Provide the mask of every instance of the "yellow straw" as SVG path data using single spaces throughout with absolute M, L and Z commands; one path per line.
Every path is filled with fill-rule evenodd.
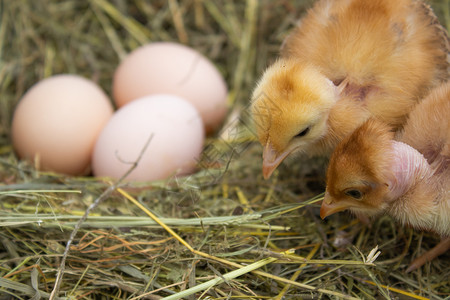
M 411 297 L 415 299 L 424 300 L 429 300 L 429 298 L 426 298 L 412 293 L 408 292 L 395 288 L 380 284 L 378 285 L 375 283 L 371 281 L 365 280 L 363 280 L 363 282 L 376 286 L 380 286 L 394 292 L 407 296 Z

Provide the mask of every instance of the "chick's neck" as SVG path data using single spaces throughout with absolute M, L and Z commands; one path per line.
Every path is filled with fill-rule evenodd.
M 439 193 L 439 188 L 433 186 L 434 182 L 432 176 L 433 171 L 424 156 L 415 149 L 405 143 L 393 141 L 392 148 L 392 158 L 390 167 L 391 173 L 388 179 L 388 183 L 390 192 L 387 198 L 389 203 L 388 213 L 403 224 L 409 224 L 415 227 L 420 227 L 424 229 L 429 229 L 431 220 L 436 212 L 435 200 Z
M 415 149 L 403 142 L 393 141 L 392 148 L 393 148 L 392 155 L 392 165 L 390 166 L 392 171 L 392 178 L 389 179 L 390 199 L 393 200 L 397 199 L 404 195 L 423 181 L 425 181 L 431 177 L 432 173 L 430 166 L 424 156 Z

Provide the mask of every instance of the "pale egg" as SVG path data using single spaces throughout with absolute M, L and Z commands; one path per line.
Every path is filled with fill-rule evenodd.
M 13 115 L 12 130 L 13 145 L 20 158 L 30 160 L 41 170 L 58 172 L 73 175 L 84 175 L 89 173 L 92 153 L 96 140 L 100 132 L 113 113 L 113 107 L 106 94 L 94 82 L 76 75 L 57 75 L 43 80 L 34 85 L 22 98 L 18 104 Z
M 227 87 L 223 78 L 215 66 L 205 57 L 195 50 L 180 44 L 165 42 L 156 42 L 138 48 L 129 54 L 121 63 L 115 73 L 113 83 L 113 95 L 116 105 L 120 107 L 133 100 L 147 95 L 163 93 L 177 95 L 193 104 L 199 112 L 204 122 L 207 133 L 214 131 L 222 122 L 227 112 L 226 100 L 227 96 Z
M 94 176 L 120 178 L 137 162 L 137 166 L 126 179 L 134 181 L 147 181 L 165 179 L 175 175 L 187 174 L 194 170 L 203 147 L 204 137 L 204 127 L 201 117 L 194 106 L 178 96 L 161 94 L 157 95 L 146 96 L 129 103 L 118 110 L 103 129 L 96 143 L 92 160 Z M 144 148 L 147 142 L 149 147 Z

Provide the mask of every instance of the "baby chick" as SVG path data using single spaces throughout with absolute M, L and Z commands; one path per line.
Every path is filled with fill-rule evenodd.
M 285 41 L 281 51 L 281 57 L 267 69 L 258 83 L 252 95 L 252 112 L 259 140 L 263 147 L 263 174 L 266 179 L 290 153 L 301 151 L 313 156 L 318 155 L 329 156 L 338 142 L 371 116 L 375 116 L 398 129 L 404 123 L 405 117 L 418 100 L 424 97 L 430 88 L 447 80 L 450 68 L 449 55 L 450 49 L 448 36 L 429 6 L 418 0 L 319 0 Z
M 450 81 L 436 88 L 421 102 L 412 111 L 402 131 L 395 137 L 391 126 L 372 117 L 339 144 L 331 156 L 327 174 L 327 188 L 320 212 L 322 218 L 346 209 L 353 211 L 356 215 L 371 216 L 386 213 L 402 224 L 411 226 L 418 229 L 432 231 L 442 236 L 442 242 L 423 256 L 414 261 L 408 271 L 415 269 L 450 248 L 450 85 Z

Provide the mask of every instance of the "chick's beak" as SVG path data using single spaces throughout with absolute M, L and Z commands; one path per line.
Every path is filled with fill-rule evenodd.
M 278 153 L 273 147 L 269 140 L 264 147 L 263 156 L 263 175 L 265 179 L 268 179 L 274 171 L 280 164 L 292 151 L 287 151 L 280 153 Z
M 328 192 L 326 192 L 323 200 L 322 203 L 320 211 L 320 217 L 323 219 L 333 214 L 344 210 L 348 208 L 348 205 L 344 203 L 339 203 L 333 202 L 333 200 L 331 196 L 330 196 Z

